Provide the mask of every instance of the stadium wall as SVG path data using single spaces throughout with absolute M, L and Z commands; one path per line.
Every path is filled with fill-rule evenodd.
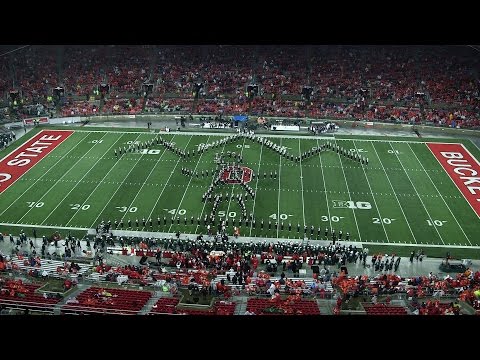
M 420 131 L 424 130 L 440 134 L 461 134 L 469 136 L 480 136 L 480 130 L 449 128 L 430 125 L 421 125 L 401 124 L 387 123 L 375 121 L 364 121 L 329 119 L 323 118 L 319 119 L 307 118 L 264 117 L 270 121 L 285 121 L 285 123 L 292 123 L 299 120 L 303 126 L 308 126 L 311 122 L 332 121 L 344 127 L 361 127 L 377 129 L 394 130 L 411 130 L 416 129 Z M 72 117 L 52 118 L 48 119 L 50 124 L 66 124 L 79 123 L 83 121 L 101 122 L 108 121 L 118 121 L 118 122 L 135 120 L 138 121 L 153 121 L 157 120 L 166 121 L 175 121 L 179 114 L 138 114 L 136 115 L 101 115 L 81 117 Z M 18 127 L 23 126 L 22 122 L 5 123 L 6 128 L 14 128 L 17 124 Z M 193 115 L 193 120 L 198 121 L 203 117 L 212 115 Z

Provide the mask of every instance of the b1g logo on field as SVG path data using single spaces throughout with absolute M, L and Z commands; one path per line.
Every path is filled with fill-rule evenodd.
M 372 207 L 370 203 L 368 202 L 361 201 L 353 202 L 355 201 L 336 200 L 332 200 L 333 204 L 333 208 L 344 208 L 357 209 L 361 209 L 370 210 Z
M 252 169 L 249 168 L 244 166 L 239 166 L 235 167 L 229 167 L 223 171 L 222 178 L 226 183 L 233 184 L 239 184 L 242 182 L 247 183 L 251 181 L 252 177 Z

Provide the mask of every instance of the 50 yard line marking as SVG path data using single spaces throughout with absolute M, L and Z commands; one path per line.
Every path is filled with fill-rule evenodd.
M 417 245 L 417 241 L 415 236 L 406 217 L 406 216 L 395 191 L 386 171 L 373 143 L 371 143 L 372 148 L 373 148 L 381 166 L 389 183 L 392 190 L 393 195 L 394 194 L 400 208 L 404 217 L 406 223 L 412 235 L 412 237 Z
M 180 201 L 175 213 L 178 218 L 178 210 L 179 210 L 187 192 L 191 182 L 194 176 L 191 176 L 183 195 Z M 194 174 L 202 157 L 205 152 L 202 152 L 202 153 L 199 157 L 196 163 L 196 165 L 193 171 Z M 171 230 L 172 225 L 173 227 L 173 222 L 169 227 L 168 232 L 172 231 Z M 207 139 L 207 143 L 209 142 L 210 136 Z
M 98 142 L 93 144 L 93 145 L 90 149 L 86 151 L 84 155 L 78 160 L 58 179 L 55 182 L 41 197 L 41 198 L 37 200 L 37 202 L 43 199 L 60 181 L 61 180 L 73 169 L 74 169 L 77 164 L 93 149 L 95 148 L 95 146 L 99 144 Z M 18 220 L 15 222 L 21 222 L 21 220 L 34 208 L 32 207 Z M 100 140 L 104 138 L 107 134 L 107 132 L 105 132 L 103 136 L 100 139 Z
M 255 218 L 255 206 L 257 195 L 258 183 L 260 175 L 260 169 L 262 156 L 263 150 L 263 141 L 261 144 L 260 159 L 259 157 L 258 167 L 256 184 L 255 189 L 255 197 L 254 197 L 252 213 L 254 218 Z M 251 237 L 252 230 L 253 226 L 253 219 L 250 219 L 251 223 L 250 224 L 250 231 L 249 236 Z
M 390 146 L 398 160 L 409 180 L 418 198 L 422 204 L 430 221 L 431 221 L 433 225 L 432 225 L 435 229 L 443 244 L 445 244 L 442 237 L 439 232 L 437 227 L 433 222 L 432 218 L 430 215 L 419 194 L 405 169 L 396 151 L 393 146 L 390 142 L 388 142 Z
M 21 194 L 4 210 L 0 213 L 0 217 L 2 215 L 27 192 L 39 181 L 46 175 L 71 152 L 78 146 L 89 136 L 90 132 L 89 132 L 80 140 L 67 152 L 54 164 L 32 184 Z M 42 160 L 48 157 L 48 155 L 42 159 Z M 11 152 L 13 153 L 16 149 L 15 149 Z
M 451 210 L 444 198 L 442 197 L 440 192 L 431 178 L 413 149 L 412 149 L 410 144 L 408 144 L 408 145 L 410 149 L 413 153 L 415 157 L 420 164 L 438 193 L 448 209 L 450 213 L 459 227 L 465 237 L 470 244 L 471 246 L 472 244 L 462 228 L 459 223 L 456 217 Z
M 90 228 L 95 228 L 96 226 L 95 225 L 99 219 L 102 215 L 107 206 L 109 205 L 116 194 L 125 182 L 128 177 L 133 170 L 141 159 L 143 158 L 144 154 L 142 153 L 125 177 L 110 198 L 106 203 L 102 210 L 98 213 L 98 215 L 90 226 Z M 141 134 L 139 134 L 136 139 L 138 139 L 139 138 Z M 147 133 L 141 133 L 143 134 L 150 135 Z
M 181 159 L 181 157 L 179 156 L 174 167 L 165 183 L 165 184 L 154 205 L 148 217 L 150 219 L 164 191 L 169 183 L 171 177 L 174 173 L 176 168 L 178 165 Z M 192 134 L 186 145 L 184 146 L 183 151 L 187 148 L 190 142 L 193 137 L 193 135 Z
M 330 230 L 332 229 L 331 214 L 330 216 L 329 202 L 327 193 L 327 189 L 324 175 L 323 166 L 321 157 L 321 153 L 320 151 L 318 155 L 319 157 L 320 167 L 321 169 L 323 182 L 325 191 L 325 195 L 327 207 L 327 209 L 329 221 Z M 317 147 L 321 147 L 320 146 L 317 138 Z
M 232 198 L 234 194 L 235 185 L 232 185 L 232 189 L 231 194 L 229 198 L 229 204 L 228 202 L 226 217 L 228 216 L 231 203 Z M 243 156 L 243 151 L 245 146 L 245 142 L 246 138 L 244 137 L 241 153 L 242 158 Z M 241 215 L 240 220 L 242 217 Z M 232 220 L 235 221 L 235 219 Z M 240 203 L 239 206 L 240 208 Z M 243 182 L 243 179 L 242 180 Z M 240 229 L 240 226 L 239 227 Z
M 347 180 L 345 174 L 345 170 L 344 172 L 343 166 L 340 155 L 341 154 L 337 153 L 344 177 L 345 183 L 346 185 L 349 198 L 349 201 L 352 201 L 351 196 L 349 189 Z M 354 209 L 352 209 L 352 211 L 357 229 L 358 234 L 360 243 L 362 241 L 361 236 L 359 229 L 358 224 L 355 213 Z M 337 145 L 337 141 L 335 138 L 334 140 L 336 145 L 339 146 Z
M 300 138 L 298 141 L 300 160 L 300 167 L 301 177 L 300 175 L 301 183 L 302 202 L 302 207 L 303 217 L 304 229 L 306 224 L 305 218 L 305 214 L 304 195 L 303 177 L 302 162 L 301 157 L 302 151 L 301 153 Z M 277 232 L 277 236 L 278 238 L 278 234 Z M 281 160 L 281 155 L 280 158 Z M 305 237 L 305 232 L 304 235 Z
M 277 225 L 277 239 L 279 236 L 279 228 L 280 230 L 279 221 L 280 219 L 279 214 L 280 216 L 279 210 L 280 204 L 281 180 L 280 182 L 281 176 L 281 160 L 282 156 L 280 154 L 279 159 L 280 159 L 279 164 L 278 183 L 278 192 L 277 211 L 277 221 L 276 219 Z M 282 138 L 280 138 L 280 148 L 282 145 Z M 303 192 L 302 195 L 303 197 Z
M 205 208 L 208 201 L 209 200 L 205 199 L 200 216 L 198 218 L 201 222 Z M 211 186 L 212 185 L 213 185 L 214 180 L 217 173 L 213 173 L 212 176 Z M 198 229 L 200 225 L 200 222 L 198 222 L 197 226 L 196 224 L 195 234 L 199 233 L 198 232 Z M 223 145 L 221 153 L 222 152 L 224 152 L 226 143 L 226 141 Z M 228 218 L 228 213 L 226 216 L 227 220 Z M 207 143 L 208 145 L 208 142 Z M 213 234 L 213 231 L 212 232 Z
M 381 222 L 386 238 L 386 239 L 389 244 L 389 238 L 385 228 L 385 226 L 383 222 L 383 217 L 381 216 L 380 211 L 374 196 L 373 193 L 370 183 L 365 170 L 365 166 L 362 164 L 360 164 L 363 170 L 371 194 L 376 208 L 377 208 L 378 215 L 380 219 L 382 219 L 380 222 Z M 357 149 L 357 148 L 354 140 L 351 142 L 353 142 L 355 149 L 356 151 Z

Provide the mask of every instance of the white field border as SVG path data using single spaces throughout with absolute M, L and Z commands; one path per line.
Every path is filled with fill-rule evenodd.
M 321 137 L 316 136 L 316 140 L 325 139 L 339 141 L 363 141 L 378 142 L 401 143 L 428 144 L 426 143 L 445 144 L 456 144 L 461 145 L 468 154 L 479 164 L 479 162 L 464 145 L 463 143 L 453 142 L 420 141 L 400 140 L 391 140 L 387 141 L 383 139 L 362 139 L 346 138 L 336 139 L 335 136 Z M 111 131 L 93 128 L 88 130 L 75 130 L 68 128 L 67 131 L 72 131 L 72 136 L 74 132 L 83 133 L 88 133 L 86 137 L 77 143 L 65 156 L 69 153 L 82 142 L 83 142 L 89 133 L 103 132 L 108 133 L 116 133 L 125 134 L 125 131 Z M 228 136 L 232 133 L 213 133 L 209 134 L 208 132 L 190 132 L 186 133 L 174 133 L 174 135 L 183 135 L 190 136 L 197 135 L 220 136 Z M 290 138 L 307 139 L 310 137 L 290 135 L 279 135 L 263 134 L 262 137 L 275 138 Z M 392 243 L 362 242 L 370 244 L 399 245 L 410 245 L 415 246 L 415 244 L 399 243 L 401 244 Z M 20 224 L 25 227 L 32 226 L 50 228 L 54 226 L 48 226 L 29 224 Z M 2 160 L 9 156 L 19 148 L 25 144 L 25 142 L 13 150 L 2 158 Z M 142 132 L 128 131 L 127 133 L 147 134 L 151 134 L 151 132 Z M 396 197 L 403 214 L 410 229 L 411 229 L 403 211 L 403 209 L 397 197 Z M 78 230 L 84 230 L 89 228 L 76 228 L 58 227 L 60 228 Z M 0 223 L 0 225 L 13 226 L 21 226 L 18 224 Z M 461 248 L 480 248 L 480 247 L 470 246 L 455 246 Z M 434 246 L 443 247 L 443 245 L 421 244 L 421 246 Z M 59 129 L 48 129 L 48 131 L 66 131 Z M 159 132 L 155 132 L 155 134 L 172 134 L 160 131 Z M 21 196 L 32 187 L 36 183 L 34 183 L 24 192 Z M 36 165 L 41 162 L 45 158 L 49 156 L 47 155 L 39 161 Z M 42 131 L 31 137 L 33 137 L 47 130 L 40 130 Z M 63 158 L 62 156 L 54 166 L 58 164 Z M 384 171 L 389 182 L 391 181 L 385 171 Z M 454 245 L 445 245 L 445 247 L 454 247 Z M 0 215 L 9 209 L 7 207 Z M 412 231 L 411 231 L 414 239 L 416 241 L 415 236 Z M 327 209 L 329 212 L 328 200 L 327 202 Z M 50 169 L 46 173 L 41 176 L 37 181 L 45 175 Z M 396 194 L 390 182 L 394 194 Z M 449 176 L 449 177 L 456 186 L 456 184 Z M 155 208 L 156 204 L 152 210 L 152 213 Z M 15 200 L 9 207 L 14 204 Z M 467 203 L 471 206 L 468 200 Z M 15 182 L 10 185 L 11 187 Z M 323 174 L 323 168 L 322 170 L 322 176 Z M 30 139 L 26 142 L 30 141 Z M 460 188 L 459 190 L 461 194 Z
M 433 248 L 458 249 L 480 250 L 480 246 L 457 245 L 447 244 L 449 245 L 423 243 L 419 244 L 407 243 L 395 243 L 373 242 L 364 241 L 360 242 L 349 241 L 349 242 L 341 241 L 350 244 L 354 244 L 359 247 L 363 245 L 378 245 L 402 247 L 409 246 L 415 247 L 420 249 L 432 247 Z M 87 231 L 91 233 L 95 233 L 95 229 L 91 228 L 64 227 L 60 226 L 51 226 L 27 224 L 0 223 L 0 226 L 7 226 L 25 228 L 31 227 L 38 228 L 44 228 L 60 230 L 72 230 Z M 285 242 L 289 243 L 294 242 L 305 244 L 305 239 L 287 238 L 267 238 L 271 241 L 275 240 L 281 242 Z M 131 233 L 131 236 L 137 236 L 138 233 L 144 233 L 153 235 L 158 234 L 159 238 L 164 237 L 165 233 L 163 232 L 144 232 L 123 230 L 123 233 Z M 240 242 L 250 242 L 254 240 L 260 242 L 262 241 L 255 238 L 254 239 L 248 238 L 240 238 L 235 241 Z M 184 238 L 191 239 L 195 239 L 196 235 L 194 234 L 183 234 Z M 313 240 L 312 244 L 314 242 L 319 244 L 323 241 L 327 240 Z M 111 231 L 115 234 L 116 230 Z

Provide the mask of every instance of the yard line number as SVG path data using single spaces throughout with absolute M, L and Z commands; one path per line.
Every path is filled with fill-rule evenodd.
M 123 213 L 128 212 L 133 213 L 137 211 L 138 210 L 137 207 L 118 206 L 116 208 L 121 212 Z
M 90 205 L 88 204 L 82 204 L 84 205 L 78 204 L 69 204 L 69 206 L 70 206 L 72 210 L 84 210 L 84 211 L 89 209 L 90 207 Z
M 396 220 L 397 219 L 385 218 L 379 218 L 376 217 L 372 218 L 374 224 L 381 224 L 383 221 L 383 224 L 387 224 L 388 225 L 392 223 L 392 222 Z
M 44 206 L 44 202 L 27 202 L 29 208 L 33 208 L 34 207 L 39 208 Z
M 426 220 L 429 226 L 435 226 L 433 225 L 439 226 L 443 226 L 443 225 L 446 221 L 439 220 L 435 220 L 431 221 L 432 220 Z

